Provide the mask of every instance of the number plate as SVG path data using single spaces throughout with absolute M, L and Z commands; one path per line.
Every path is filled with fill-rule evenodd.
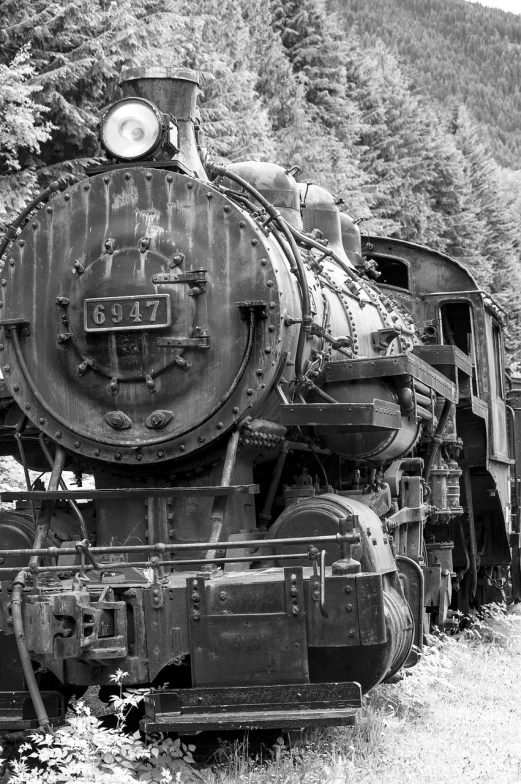
M 166 294 L 152 295 L 145 295 L 98 298 L 89 298 L 84 301 L 84 324 L 86 332 L 104 332 L 108 331 L 164 328 L 170 326 L 171 320 L 170 296 Z

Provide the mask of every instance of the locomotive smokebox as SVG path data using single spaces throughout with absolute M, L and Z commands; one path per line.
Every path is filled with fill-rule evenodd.
M 190 173 L 204 180 L 208 179 L 201 162 L 196 135 L 198 126 L 197 107 L 197 92 L 199 84 L 198 72 L 188 69 L 178 69 L 158 67 L 137 67 L 123 70 L 120 79 L 120 84 L 124 97 L 138 97 L 151 101 L 161 112 L 173 116 L 178 124 L 179 134 L 178 140 L 179 152 L 173 157 Z

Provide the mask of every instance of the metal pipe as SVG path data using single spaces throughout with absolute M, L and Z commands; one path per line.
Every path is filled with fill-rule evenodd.
M 54 510 L 55 501 L 43 502 L 41 507 L 37 525 L 33 546 L 34 550 L 43 547 L 48 535 L 51 521 Z M 55 457 L 47 490 L 54 491 L 58 488 L 66 457 L 66 453 L 63 447 L 56 445 L 56 450 Z M 29 566 L 38 565 L 38 555 L 32 555 L 30 559 Z
M 470 585 L 470 599 L 474 598 L 477 590 L 478 574 L 477 576 L 478 566 L 477 562 L 478 556 L 477 543 L 474 516 L 472 493 L 472 487 L 469 468 L 464 465 L 462 477 L 465 496 L 466 510 L 468 519 L 469 537 L 469 555 L 471 580 Z
M 413 384 L 415 391 L 427 396 L 428 398 L 431 394 L 431 388 L 416 379 L 413 378 Z
M 277 490 L 285 463 L 288 454 L 290 450 L 290 441 L 284 440 L 281 445 L 277 462 L 270 484 L 263 509 L 259 516 L 260 521 L 264 527 L 267 527 L 271 521 L 272 517 L 271 513 Z
M 53 193 L 58 190 L 62 190 L 66 188 L 68 183 L 65 178 L 61 177 L 50 183 L 48 187 L 41 192 L 24 208 L 20 214 L 8 227 L 0 244 L 0 259 L 11 241 L 15 239 L 18 234 L 18 229 L 29 215 L 40 203 L 44 201 Z
M 110 554 L 121 554 L 137 552 L 157 552 L 157 553 L 200 550 L 207 550 L 216 543 L 207 541 L 202 543 L 198 542 L 180 543 L 157 543 L 150 545 L 120 545 L 92 547 L 88 549 L 93 555 Z M 248 547 L 262 547 L 280 545 L 282 540 L 285 545 L 292 545 L 330 543 L 340 543 L 344 541 L 352 545 L 359 541 L 358 535 L 344 534 L 337 533 L 329 535 L 295 537 L 282 539 L 264 539 L 248 540 Z M 64 555 L 77 555 L 75 547 L 50 547 L 36 549 L 32 548 L 10 549 L 0 550 L 0 557 L 31 555 L 57 557 Z M 226 549 L 240 549 L 244 547 L 244 541 L 226 541 Z M 68 567 L 60 567 L 64 572 Z
M 417 414 L 424 420 L 431 421 L 433 416 L 431 411 L 429 411 L 418 404 L 416 407 Z
M 430 407 L 432 404 L 432 398 L 420 393 L 416 391 L 415 394 L 416 402 L 421 405 L 425 407 Z
M 321 549 L 320 556 L 320 612 L 324 618 L 328 618 L 328 613 L 325 607 L 325 572 L 326 568 L 325 563 L 326 551 Z
M 428 482 L 432 468 L 436 459 L 442 441 L 442 437 L 451 409 L 451 403 L 449 400 L 445 400 L 441 415 L 434 435 L 432 441 L 433 441 L 431 449 L 425 461 L 424 481 Z
M 329 395 L 316 385 L 312 383 L 311 388 L 314 393 L 329 403 L 338 405 L 339 402 Z
M 221 486 L 226 487 L 230 486 L 232 476 L 235 465 L 240 435 L 239 429 L 232 432 L 228 441 L 225 457 L 221 482 Z M 211 525 L 210 536 L 210 542 L 215 543 L 219 541 L 222 530 L 223 521 L 228 502 L 228 496 L 218 496 L 214 498 L 210 518 Z M 211 559 L 216 553 L 216 549 L 209 549 L 206 554 L 207 559 Z
M 82 539 L 90 539 L 84 518 L 78 506 L 73 499 L 68 499 L 67 503 L 77 518 L 79 523 Z M 40 433 L 39 440 L 41 448 L 51 467 L 52 467 L 53 463 L 52 457 L 45 443 L 45 438 L 44 433 Z M 68 489 L 63 479 L 60 476 L 60 488 L 67 493 Z
M 305 553 L 297 552 L 288 554 L 272 555 L 246 555 L 240 556 L 220 557 L 167 560 L 161 560 L 161 567 L 169 566 L 179 566 L 203 564 L 216 564 L 237 563 L 251 561 L 293 560 L 305 557 Z M 91 564 L 81 564 L 61 566 L 50 566 L 38 567 L 38 571 L 47 572 L 58 572 L 62 573 L 86 571 L 101 571 L 106 573 L 131 568 L 149 568 L 154 565 L 149 561 L 132 562 L 123 561 L 119 562 L 97 563 L 97 567 Z M 17 568 L 1 567 L 0 574 L 12 573 Z M 240 542 L 241 546 L 251 548 L 253 543 L 248 540 Z M 278 544 L 286 544 L 285 540 L 278 540 Z M 90 549 L 87 555 L 91 556 Z
M 31 661 L 25 642 L 25 637 L 23 625 L 22 608 L 22 598 L 27 576 L 26 572 L 23 570 L 16 575 L 13 585 L 11 604 L 13 627 L 16 642 L 23 672 L 27 687 L 33 703 L 39 726 L 47 732 L 52 732 L 51 724 L 38 687 Z
M 25 450 L 22 441 L 21 434 L 25 428 L 27 420 L 27 416 L 22 413 L 16 426 L 14 437 L 17 444 L 21 459 L 26 483 L 27 490 L 30 492 L 32 488 L 29 472 L 25 455 Z M 33 522 L 36 529 L 37 519 L 35 502 L 31 499 L 30 503 L 32 512 Z

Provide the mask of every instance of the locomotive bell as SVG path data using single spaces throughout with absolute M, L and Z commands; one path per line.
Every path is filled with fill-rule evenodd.
M 199 74 L 194 70 L 157 67 L 136 67 L 122 70 L 120 83 L 125 99 L 135 97 L 149 102 L 161 112 L 174 118 L 177 126 L 176 152 L 171 159 L 178 161 L 188 174 L 192 174 L 203 180 L 208 179 L 200 158 L 196 134 L 198 126 L 197 111 L 197 91 L 199 84 Z

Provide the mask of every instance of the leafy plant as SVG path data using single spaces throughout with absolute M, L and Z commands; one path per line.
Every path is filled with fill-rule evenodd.
M 18 757 L 11 765 L 12 774 L 9 779 L 10 784 L 66 784 L 73 782 L 104 784 L 127 784 L 138 781 L 156 782 L 160 784 L 182 784 L 183 768 L 195 762 L 192 755 L 196 746 L 183 744 L 179 738 L 174 740 L 163 734 L 157 734 L 143 738 L 139 730 L 131 734 L 125 733 L 125 724 L 129 711 L 140 704 L 148 690 L 144 689 L 123 689 L 123 679 L 128 673 L 118 670 L 112 679 L 120 688 L 119 694 L 111 698 L 117 721 L 116 728 L 107 728 L 98 717 L 93 716 L 89 707 L 80 700 L 73 705 L 65 726 L 60 728 L 53 734 L 31 734 L 28 741 L 19 747 Z

